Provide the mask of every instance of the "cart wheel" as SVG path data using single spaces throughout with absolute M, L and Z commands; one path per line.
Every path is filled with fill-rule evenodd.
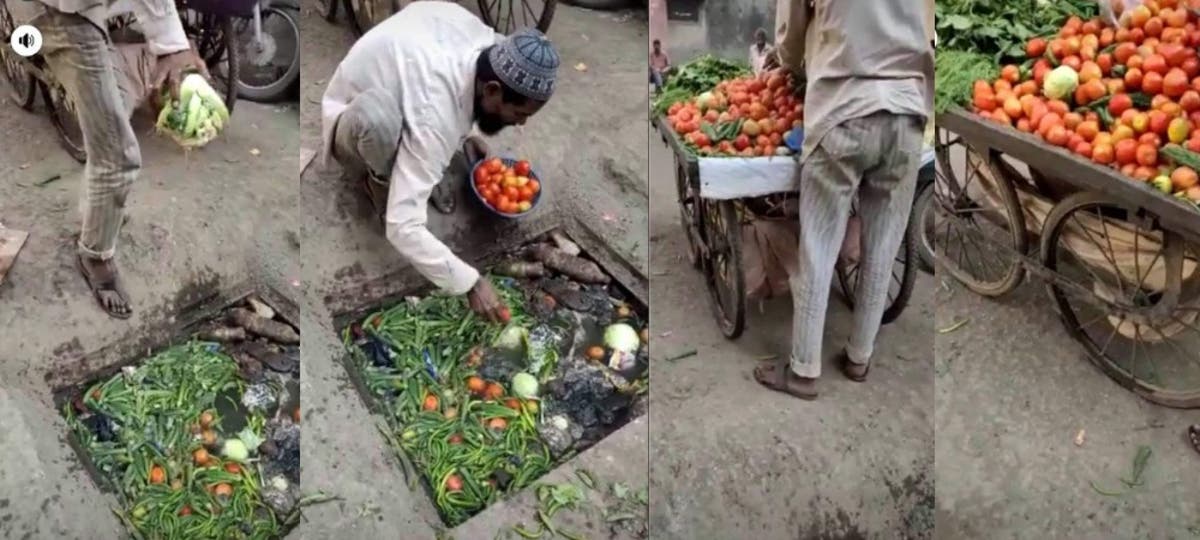
M 318 11 L 322 18 L 328 22 L 336 22 L 337 14 L 339 4 L 339 0 L 318 0 Z
M 909 217 L 907 228 L 899 250 L 894 260 L 888 292 L 887 305 L 882 317 L 882 324 L 888 324 L 896 320 L 906 307 L 911 297 L 915 284 L 917 268 L 912 262 L 916 259 L 915 253 L 916 239 L 916 214 L 912 213 Z M 839 262 L 836 266 L 838 281 L 848 306 L 853 310 L 860 276 L 860 266 L 856 263 L 844 265 Z M 857 215 L 857 200 L 852 208 L 851 216 Z
M 0 43 L 0 60 L 3 64 L 4 75 L 9 84 L 9 95 L 15 104 L 28 111 L 33 109 L 36 98 L 36 81 L 33 75 L 25 69 L 24 60 L 19 57 L 6 45 L 16 27 L 6 4 L 0 4 L 0 38 L 4 39 L 4 43 Z
M 1069 334 L 1085 348 L 1091 361 L 1113 380 L 1151 402 L 1170 407 L 1200 408 L 1200 279 L 1200 247 L 1175 233 L 1159 229 L 1152 218 L 1139 211 L 1133 212 L 1097 193 L 1077 193 L 1057 204 L 1047 217 L 1040 248 L 1043 265 L 1063 278 L 1047 285 Z
M 707 250 L 704 266 L 713 303 L 714 313 L 723 335 L 729 339 L 736 339 L 743 333 L 745 325 L 745 285 L 741 254 L 741 223 L 733 201 L 710 201 L 701 199 L 701 218 L 703 222 L 703 235 Z
M 1029 239 L 1025 229 L 1025 219 L 1015 188 L 999 154 L 993 151 L 986 156 L 968 146 L 956 151 L 953 146 L 939 151 L 939 160 L 935 182 L 933 208 L 925 213 L 921 230 L 927 237 L 926 243 L 932 246 L 935 260 L 969 289 L 981 295 L 993 297 L 1003 295 L 1018 286 L 1025 274 L 1021 257 L 1027 252 Z M 965 164 L 961 173 L 955 171 L 954 160 L 960 153 Z M 995 202 L 988 202 L 984 194 L 985 186 L 989 186 Z M 932 227 L 932 235 L 923 231 Z
M 67 95 L 64 88 L 56 84 L 52 89 L 44 84 L 39 84 L 44 100 L 48 107 L 51 121 L 57 132 L 61 144 L 71 157 L 79 163 L 86 163 L 87 159 L 83 136 L 74 105 Z
M 485 23 L 501 34 L 508 35 L 513 33 L 517 30 L 525 28 L 535 28 L 544 33 L 547 32 L 556 9 L 557 0 L 478 0 L 480 14 Z
M 932 274 L 934 270 L 935 258 L 932 240 L 935 231 L 933 206 L 934 186 L 933 181 L 920 186 L 913 208 L 913 219 L 909 222 L 912 229 L 914 246 L 917 257 L 917 267 L 925 272 Z
M 699 230 L 700 225 L 698 217 L 698 197 L 689 182 L 686 166 L 676 157 L 676 178 L 678 201 L 680 212 L 681 225 L 684 230 L 688 245 L 688 258 L 693 268 L 700 268 L 700 260 L 699 248 L 696 236 Z

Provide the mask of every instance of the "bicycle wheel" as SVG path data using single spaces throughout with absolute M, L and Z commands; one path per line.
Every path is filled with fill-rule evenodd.
M 728 339 L 737 339 L 745 329 L 745 284 L 741 253 L 741 222 L 733 202 L 725 200 L 715 201 L 700 199 L 704 240 L 707 246 L 704 267 L 716 319 L 723 335 Z
M 933 247 L 935 260 L 951 275 L 977 294 L 992 297 L 1003 295 L 1020 284 L 1025 271 L 1021 257 L 1027 253 L 1029 240 L 1025 227 L 1024 215 L 1007 167 L 999 153 L 990 150 L 986 156 L 968 145 L 963 145 L 961 149 L 947 148 L 939 149 L 934 188 L 933 220 L 936 227 L 929 242 Z M 963 174 L 956 173 L 953 158 L 962 153 Z
M 912 231 L 914 235 L 914 246 L 918 268 L 925 272 L 930 274 L 934 273 L 935 258 L 932 241 L 936 228 L 934 220 L 933 204 L 934 182 L 923 183 L 919 182 L 920 187 L 913 208 Z
M 527 28 L 535 28 L 543 33 L 548 32 L 549 27 L 555 13 L 557 0 L 478 0 L 480 14 L 485 23 L 494 28 L 498 33 L 509 35 L 520 29 Z
M 43 96 L 44 101 L 49 109 L 50 119 L 59 137 L 59 141 L 63 147 L 73 159 L 80 163 L 86 163 L 87 158 L 82 131 L 79 124 L 76 110 L 74 104 L 61 86 L 56 84 L 53 89 L 44 84 L 39 83 Z
M 889 324 L 897 319 L 907 306 L 915 285 L 917 268 L 915 263 L 916 227 L 917 215 L 911 212 L 901 245 L 894 260 L 888 292 L 886 307 L 882 317 L 882 324 Z M 848 306 L 854 310 L 860 275 L 858 263 L 843 264 L 839 261 L 836 267 L 837 278 Z M 857 215 L 857 200 L 852 207 L 851 217 Z
M 32 111 L 36 98 L 36 81 L 33 75 L 26 70 L 24 64 L 25 60 L 18 56 L 7 44 L 16 28 L 15 23 L 6 4 L 0 4 L 0 38 L 4 39 L 0 46 L 0 60 L 3 64 L 4 76 L 8 82 L 10 99 L 20 107 L 28 111 Z
M 1200 408 L 1200 295 L 1200 245 L 1189 243 L 1177 234 L 1161 230 L 1145 212 L 1133 212 L 1097 193 L 1076 193 L 1053 207 L 1044 226 L 1040 249 L 1043 265 L 1068 283 L 1050 282 L 1047 289 L 1059 308 L 1060 317 L 1070 335 L 1084 347 L 1091 362 L 1114 381 L 1153 403 L 1176 408 Z

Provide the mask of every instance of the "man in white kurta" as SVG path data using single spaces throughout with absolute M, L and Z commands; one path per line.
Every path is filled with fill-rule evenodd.
M 487 154 L 486 145 L 471 132 L 473 127 L 490 136 L 507 126 L 524 124 L 552 96 L 559 59 L 550 40 L 535 30 L 522 30 L 507 38 L 497 34 L 472 13 L 452 2 L 415 2 L 373 28 L 355 43 L 335 72 L 322 99 L 324 163 L 339 163 L 350 176 L 358 176 L 383 217 L 388 240 L 415 269 L 447 294 L 467 295 L 472 309 L 489 319 L 500 320 L 503 304 L 489 282 L 427 229 L 427 210 L 432 198 L 436 210 L 450 212 L 453 208 L 452 195 L 442 174 L 461 147 L 473 163 Z
M 808 400 L 817 397 L 816 381 L 821 372 L 824 323 L 834 265 L 843 242 L 852 202 L 857 195 L 862 223 L 860 235 L 862 250 L 852 331 L 839 360 L 843 373 L 852 380 L 865 381 L 886 304 L 893 263 L 902 241 L 913 200 L 926 120 L 932 113 L 933 83 L 933 49 L 928 39 L 925 8 L 918 2 L 880 2 L 876 0 L 780 0 L 777 26 L 778 54 L 784 69 L 805 74 L 804 138 L 800 172 L 800 259 L 797 272 L 790 280 L 795 312 L 791 361 L 762 364 L 755 369 L 755 378 L 766 387 Z
M 186 69 L 207 74 L 205 67 L 191 48 L 172 0 L 132 0 L 127 3 L 135 15 L 153 65 L 147 88 L 122 88 L 117 68 L 121 65 L 116 49 L 106 32 L 106 22 L 114 2 L 99 0 L 40 0 L 40 13 L 29 23 L 41 31 L 44 43 L 39 53 L 76 108 L 87 160 L 83 175 L 81 204 L 82 226 L 77 242 L 77 265 L 98 303 L 111 316 L 124 319 L 132 315 L 129 297 L 115 263 L 118 236 L 124 220 L 127 195 L 141 168 L 141 157 L 137 138 L 130 124 L 131 108 L 146 92 L 154 92 L 166 84 L 175 94 Z

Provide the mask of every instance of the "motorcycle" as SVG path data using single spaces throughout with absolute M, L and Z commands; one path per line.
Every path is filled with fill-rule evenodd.
M 300 32 L 298 23 L 300 11 L 299 0 L 260 0 L 252 16 L 237 20 L 234 26 L 235 40 L 238 45 L 240 63 L 238 71 L 237 90 L 240 97 L 253 101 L 264 102 L 279 101 L 298 92 L 300 76 L 300 59 L 299 48 Z

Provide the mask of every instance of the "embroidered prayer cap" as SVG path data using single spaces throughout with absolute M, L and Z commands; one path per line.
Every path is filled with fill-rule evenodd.
M 548 101 L 554 90 L 557 69 L 560 63 L 559 55 L 547 37 L 536 29 L 523 29 L 503 39 L 490 50 L 489 59 L 495 72 L 502 82 L 519 93 L 529 98 L 541 101 Z

